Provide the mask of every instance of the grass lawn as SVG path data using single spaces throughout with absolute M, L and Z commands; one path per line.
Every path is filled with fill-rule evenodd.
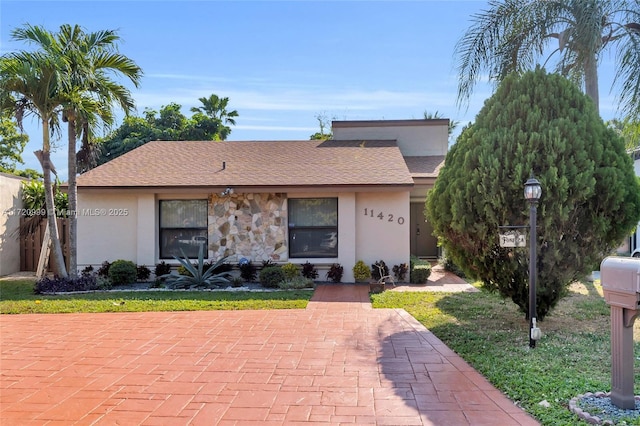
M 609 391 L 611 387 L 610 331 L 609 308 L 603 299 L 601 285 L 590 283 L 572 285 L 570 296 L 562 300 L 553 312 L 538 324 L 544 335 L 533 350 L 528 347 L 528 321 L 511 301 L 505 301 L 497 295 L 485 292 L 448 294 L 424 292 L 416 293 L 386 292 L 372 296 L 373 306 L 379 308 L 404 308 L 446 344 L 460 355 L 510 398 L 546 425 L 585 425 L 568 408 L 569 399 L 587 392 Z M 635 395 L 640 394 L 640 321 L 636 321 L 634 329 L 635 353 Z M 548 409 L 538 404 L 545 400 L 551 405 Z M 640 424 L 640 420 L 636 419 L 630 424 Z
M 119 291 L 49 296 L 33 294 L 33 280 L 0 280 L 0 314 L 48 313 L 105 312 L 180 311 L 205 310 L 291 309 L 304 309 L 313 293 L 311 290 L 300 290 L 269 292 L 221 292 L 199 291 Z

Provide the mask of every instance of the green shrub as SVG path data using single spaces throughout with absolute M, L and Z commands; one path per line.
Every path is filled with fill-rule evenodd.
M 136 282 L 137 278 L 137 271 L 136 264 L 130 261 L 121 259 L 115 261 L 110 265 L 108 274 L 109 278 L 113 285 L 119 285 L 128 284 Z
M 177 273 L 182 276 L 186 276 L 191 277 L 193 276 L 189 271 L 184 265 L 180 265 L 177 269 Z M 196 268 L 198 267 L 198 264 L 190 264 Z
M 362 260 L 358 260 L 352 269 L 355 281 L 360 282 L 367 281 L 371 276 L 371 270 Z
M 426 283 L 431 273 L 431 265 L 427 263 L 428 264 L 424 264 L 414 265 L 414 268 L 410 272 L 410 282 L 416 284 L 422 284 Z
M 277 288 L 280 283 L 286 280 L 285 274 L 280 266 L 269 266 L 262 269 L 259 275 L 260 283 L 266 288 Z
M 528 225 L 529 207 L 523 196 L 524 183 L 533 176 L 541 183 L 542 193 L 538 208 L 536 249 L 538 282 L 536 295 L 537 319 L 541 321 L 563 296 L 568 295 L 568 286 L 591 272 L 602 260 L 603 254 L 615 249 L 637 224 L 640 217 L 640 184 L 634 173 L 631 157 L 626 153 L 623 139 L 602 121 L 591 99 L 580 91 L 579 87 L 562 76 L 539 69 L 523 73 L 513 73 L 505 78 L 477 115 L 473 123 L 465 128 L 447 154 L 445 164 L 427 197 L 426 214 L 446 253 L 471 278 L 482 281 L 483 287 L 513 301 L 526 317 L 529 312 L 529 249 L 500 247 L 498 235 L 501 225 L 524 226 Z
M 314 288 L 314 284 L 313 280 L 301 276 L 297 276 L 292 279 L 285 280 L 278 283 L 278 288 L 283 289 L 295 289 Z
M 466 276 L 464 272 L 461 268 L 456 265 L 450 257 L 445 255 L 440 261 L 441 265 L 442 265 L 444 270 L 450 272 L 451 272 L 458 276 L 462 278 L 465 278 Z
M 290 263 L 281 266 L 287 280 L 291 280 L 300 275 L 300 272 L 297 265 Z

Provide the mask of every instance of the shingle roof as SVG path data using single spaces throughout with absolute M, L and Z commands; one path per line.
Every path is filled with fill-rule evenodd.
M 445 160 L 445 156 L 415 156 L 411 157 L 405 157 L 405 161 L 410 172 L 413 177 L 431 177 L 436 178 L 444 164 Z
M 328 141 L 226 141 L 222 142 L 202 141 L 152 141 L 78 177 L 78 187 L 139 187 L 238 186 L 288 186 L 413 185 L 412 176 L 395 141 Z

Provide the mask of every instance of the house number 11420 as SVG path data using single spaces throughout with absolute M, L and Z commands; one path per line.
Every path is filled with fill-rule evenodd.
M 396 222 L 400 225 L 404 225 L 405 219 L 401 216 L 396 218 L 395 219 L 393 214 L 386 214 L 382 212 L 375 214 L 373 209 L 364 208 L 364 215 L 368 217 L 374 218 L 378 218 L 380 220 L 385 220 L 385 218 L 387 222 Z

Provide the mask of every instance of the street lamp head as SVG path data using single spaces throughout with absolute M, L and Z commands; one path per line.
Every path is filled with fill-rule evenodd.
M 542 189 L 539 181 L 533 177 L 531 177 L 526 181 L 524 189 L 524 196 L 527 201 L 532 202 L 537 202 L 541 197 L 542 193 Z

